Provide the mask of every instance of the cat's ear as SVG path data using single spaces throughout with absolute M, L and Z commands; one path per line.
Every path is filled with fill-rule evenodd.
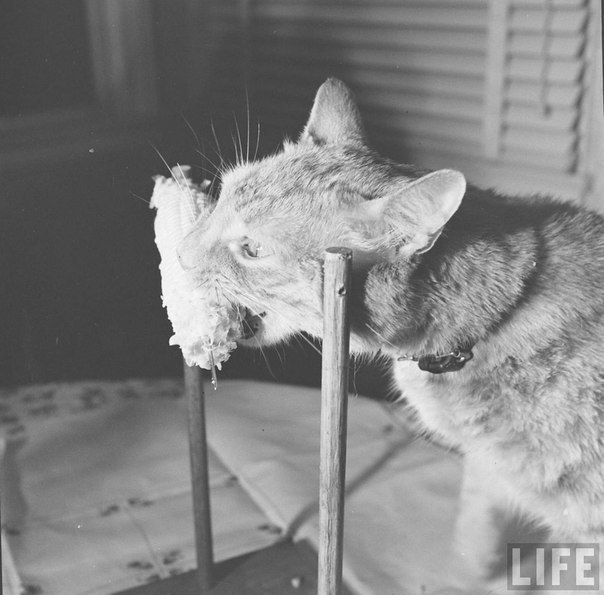
M 315 144 L 364 143 L 365 137 L 360 115 L 353 95 L 346 85 L 339 80 L 331 77 L 320 87 L 316 95 L 309 119 L 301 136 L 300 142 L 311 142 Z
M 369 245 L 382 248 L 396 248 L 400 256 L 408 256 L 428 251 L 439 237 L 443 228 L 457 210 L 465 193 L 466 181 L 462 173 L 454 170 L 438 170 L 414 181 L 402 180 L 399 186 L 389 191 L 386 196 L 367 201 L 357 207 L 354 219 L 362 229 L 362 234 Z

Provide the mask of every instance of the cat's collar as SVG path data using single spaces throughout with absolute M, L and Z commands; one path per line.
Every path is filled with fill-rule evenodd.
M 438 374 L 457 371 L 463 368 L 467 362 L 473 358 L 473 354 L 472 350 L 473 344 L 464 344 L 466 345 L 456 347 L 453 351 L 443 354 L 432 354 L 420 356 L 415 356 L 403 355 L 398 357 L 396 361 L 413 361 L 417 362 L 420 369 L 434 374 Z

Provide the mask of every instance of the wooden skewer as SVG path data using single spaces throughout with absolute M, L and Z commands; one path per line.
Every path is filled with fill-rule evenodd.
M 344 505 L 347 422 L 349 331 L 348 298 L 350 283 L 352 252 L 344 248 L 330 248 L 325 252 L 324 279 L 324 318 L 323 337 L 320 446 L 319 532 L 318 595 L 337 595 L 341 592 L 342 576 Z
M 2 530 L 2 524 L 1 503 L 3 499 L 2 496 L 2 488 L 0 485 L 0 595 L 4 594 L 3 593 L 3 587 L 4 575 L 2 561 L 2 546 L 1 542 L 2 536 L 1 534 Z M 4 460 L 4 452 L 0 453 L 0 454 Z M 4 444 L 3 444 L 1 449 L 4 450 Z
M 192 483 L 192 489 L 197 568 L 197 581 L 200 595 L 209 592 L 212 582 L 213 553 L 211 519 L 209 481 L 209 474 L 205 411 L 205 397 L 202 373 L 198 367 L 191 367 L 184 363 L 184 381 L 188 412 L 189 447 Z

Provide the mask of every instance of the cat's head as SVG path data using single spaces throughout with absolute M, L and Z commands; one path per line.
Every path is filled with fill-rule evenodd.
M 187 236 L 178 250 L 182 265 L 201 280 L 215 279 L 225 298 L 243 305 L 256 316 L 248 320 L 256 333 L 242 342 L 251 345 L 276 343 L 302 330 L 319 337 L 322 329 L 322 262 L 324 249 L 336 245 L 352 248 L 355 272 L 361 271 L 387 259 L 408 258 L 430 248 L 459 204 L 465 191 L 465 179 L 458 171 L 442 170 L 418 178 L 413 168 L 396 165 L 380 157 L 367 147 L 359 113 L 351 93 L 342 82 L 330 78 L 319 89 L 306 127 L 297 143 L 287 142 L 279 153 L 255 162 L 238 165 L 223 177 L 220 196 L 214 211 Z M 359 348 L 353 335 L 350 346 Z

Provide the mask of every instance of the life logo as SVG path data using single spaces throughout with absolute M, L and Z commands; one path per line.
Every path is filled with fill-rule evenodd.
M 600 557 L 599 544 L 595 543 L 507 543 L 507 576 L 508 590 L 538 591 L 543 590 L 595 590 L 599 588 L 599 573 Z

